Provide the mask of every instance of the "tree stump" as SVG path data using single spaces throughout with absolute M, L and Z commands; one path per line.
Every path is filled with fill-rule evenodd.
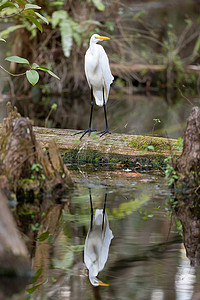
M 180 157 L 175 164 L 174 167 L 177 177 L 173 185 L 174 201 L 174 212 L 182 224 L 183 236 L 183 240 L 187 256 L 190 260 L 191 265 L 196 266 L 200 266 L 200 209 L 199 205 L 200 195 L 200 107 L 193 107 L 191 114 L 188 119 L 186 129 L 184 133 L 183 150 Z
M 191 265 L 196 267 L 200 265 L 200 212 L 199 205 L 195 204 L 193 200 L 194 199 L 190 200 L 189 199 L 183 198 L 183 200 L 179 200 L 176 206 L 175 207 L 175 213 L 178 218 L 180 221 L 182 226 L 183 242 L 186 250 L 186 254 L 190 261 Z
M 184 133 L 183 150 L 181 156 L 177 161 L 175 167 L 176 172 L 177 170 L 178 179 L 176 182 L 176 186 L 179 190 L 182 189 L 193 189 L 193 193 L 199 187 L 200 183 L 200 107 L 193 107 L 192 112 L 187 121 L 187 125 L 186 129 Z
M 51 194 L 57 200 L 65 190 L 73 185 L 70 175 L 60 156 L 55 141 L 49 141 L 49 152 L 47 153 L 46 149 L 42 148 L 40 144 L 36 141 L 31 122 L 28 118 L 24 118 L 19 115 L 15 108 L 13 111 L 9 102 L 8 107 L 8 118 L 3 120 L 2 132 L 0 140 L 0 176 L 6 176 L 8 180 L 3 188 L 8 190 L 16 195 L 18 202 L 23 201 L 25 197 L 30 200 L 36 198 L 41 198 L 46 194 Z

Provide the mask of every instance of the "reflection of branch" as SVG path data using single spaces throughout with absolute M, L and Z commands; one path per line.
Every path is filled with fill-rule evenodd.
M 21 76 L 26 74 L 26 72 L 18 74 L 13 74 L 8 71 L 1 65 L 0 64 L 0 68 L 10 75 L 13 76 L 18 77 L 16 76 Z
M 0 18 L 5 19 L 3 18 L 8 18 L 13 17 L 23 12 L 25 8 L 22 9 L 22 10 L 17 13 L 16 13 L 9 15 L 4 16 L 0 16 Z
M 187 97 L 183 95 L 182 91 L 181 91 L 179 87 L 178 89 L 182 97 L 188 101 L 193 107 L 194 105 Z

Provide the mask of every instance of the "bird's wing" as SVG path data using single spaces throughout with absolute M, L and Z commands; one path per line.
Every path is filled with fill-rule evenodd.
M 84 65 L 85 69 L 85 73 L 86 77 L 89 87 L 91 87 L 91 84 L 88 77 L 87 68 L 86 66 L 88 65 L 86 63 L 87 57 L 89 54 L 88 50 L 89 52 L 89 48 L 86 52 L 85 57 L 85 64 Z
M 112 74 L 110 69 L 109 62 L 107 55 L 104 49 L 101 45 L 97 45 L 99 46 L 99 63 L 102 70 L 103 77 L 104 81 L 105 97 L 105 101 L 107 101 L 109 93 L 111 83 L 113 82 L 114 78 Z
M 108 258 L 109 249 L 112 238 L 114 237 L 110 228 L 109 227 L 109 223 L 106 211 L 105 214 L 105 220 L 106 226 L 105 233 L 103 239 L 103 241 L 100 253 L 98 262 L 99 268 L 99 272 L 103 269 L 106 262 Z

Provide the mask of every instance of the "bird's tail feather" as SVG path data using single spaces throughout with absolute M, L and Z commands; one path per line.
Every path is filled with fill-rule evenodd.
M 101 90 L 95 90 L 94 88 L 93 92 L 96 104 L 99 106 L 103 106 L 103 95 Z M 108 99 L 105 99 L 105 103 L 106 101 Z

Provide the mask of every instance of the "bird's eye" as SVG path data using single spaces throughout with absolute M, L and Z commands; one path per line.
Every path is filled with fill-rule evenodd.
M 98 39 L 98 36 L 95 36 L 95 39 Z

